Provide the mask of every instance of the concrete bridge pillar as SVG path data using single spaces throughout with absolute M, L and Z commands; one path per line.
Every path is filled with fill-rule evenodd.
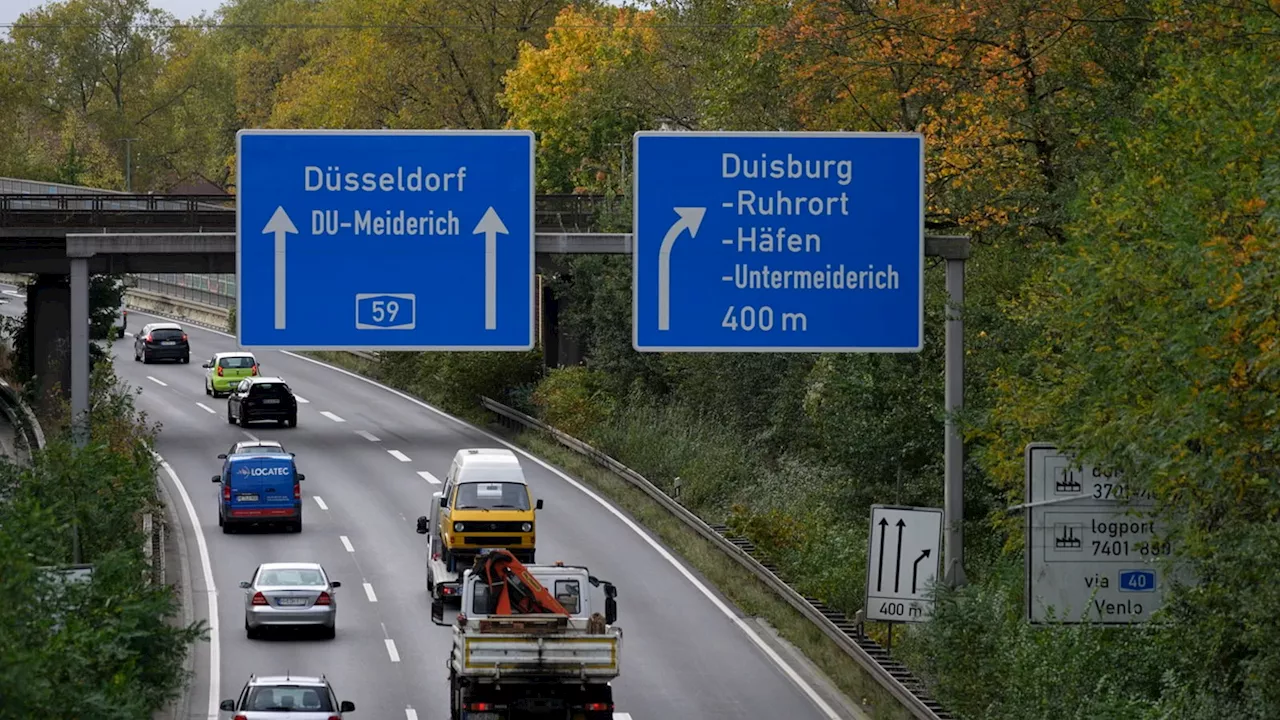
M 584 359 L 582 349 L 577 341 L 563 332 L 561 318 L 564 308 L 564 302 L 556 298 L 552 289 L 548 284 L 540 283 L 540 328 L 541 332 L 540 343 L 543 349 L 544 365 L 548 368 L 562 367 L 582 364 Z
M 71 298 L 69 278 L 65 275 L 39 274 L 28 288 L 27 295 L 28 330 L 32 355 L 32 367 L 38 392 L 37 404 L 49 411 L 60 400 L 69 399 L 71 387 L 70 344 L 70 309 Z M 56 388 L 59 395 L 52 395 Z

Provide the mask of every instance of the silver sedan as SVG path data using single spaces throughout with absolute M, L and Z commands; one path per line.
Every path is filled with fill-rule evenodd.
M 340 582 L 331 580 L 321 565 L 314 563 L 264 563 L 256 569 L 252 581 L 239 583 L 245 591 L 245 630 L 249 639 L 256 639 L 267 626 L 310 626 L 320 628 L 326 638 L 332 639 L 336 632 L 337 599 L 334 591 L 341 586 Z

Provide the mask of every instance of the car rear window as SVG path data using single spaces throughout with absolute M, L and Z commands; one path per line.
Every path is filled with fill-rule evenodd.
M 157 340 L 181 340 L 184 333 L 180 330 L 176 329 L 160 328 L 161 329 L 156 329 L 151 332 L 152 337 Z
M 246 356 L 240 357 L 225 357 L 220 359 L 218 363 L 220 367 L 232 369 L 248 369 L 253 367 L 254 363 L 254 359 Z
M 250 388 L 249 394 L 254 397 L 265 396 L 286 396 L 290 394 L 288 386 L 282 383 L 254 383 Z
M 244 711 L 295 711 L 330 712 L 334 710 L 326 689 L 321 686 L 261 686 L 252 688 Z
M 308 569 L 281 569 L 277 570 L 263 570 L 259 578 L 258 585 L 292 585 L 317 586 L 325 584 L 322 574 L 318 570 Z

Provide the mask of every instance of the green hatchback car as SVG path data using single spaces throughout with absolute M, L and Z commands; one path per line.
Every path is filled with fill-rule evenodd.
M 201 367 L 206 368 L 205 393 L 214 397 L 228 396 L 244 378 L 260 375 L 260 365 L 252 353 L 241 351 L 233 352 L 217 353 Z

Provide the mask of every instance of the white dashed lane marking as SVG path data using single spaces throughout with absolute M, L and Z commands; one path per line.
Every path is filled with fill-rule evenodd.
M 388 450 L 387 452 L 399 461 L 407 463 L 412 461 L 410 458 L 401 452 L 397 450 Z
M 295 394 L 295 399 L 298 403 L 303 404 L 309 404 L 310 401 L 302 397 Z
M 367 582 L 363 582 L 363 586 L 368 599 L 371 602 L 377 602 L 377 598 L 373 588 L 371 584 Z
M 152 376 L 145 376 L 150 380 L 155 383 L 161 386 L 166 386 L 168 384 Z
M 244 435 L 248 437 L 251 440 L 255 441 L 259 441 L 259 438 L 251 433 L 247 431 L 242 431 Z
M 418 471 L 417 474 L 423 479 L 432 484 L 439 485 L 441 481 L 428 471 Z
M 353 553 L 354 549 L 348 537 L 343 534 L 340 538 L 343 545 L 347 552 Z
M 400 662 L 400 658 L 394 642 L 391 638 L 386 638 L 385 643 L 391 662 L 396 663 Z
M 406 714 L 406 720 L 418 720 L 418 716 L 416 712 L 413 708 L 406 708 L 405 712 Z
M 369 441 L 374 442 L 380 442 L 380 439 L 367 431 L 359 430 L 354 432 Z
M 336 422 L 341 423 L 346 421 L 339 416 L 331 412 L 327 411 L 321 411 L 320 414 Z
M 195 403 L 201 408 L 207 412 L 211 414 L 216 414 L 215 410 L 200 402 Z
M 317 504 L 322 510 L 327 511 L 329 508 L 320 496 L 312 496 Z

